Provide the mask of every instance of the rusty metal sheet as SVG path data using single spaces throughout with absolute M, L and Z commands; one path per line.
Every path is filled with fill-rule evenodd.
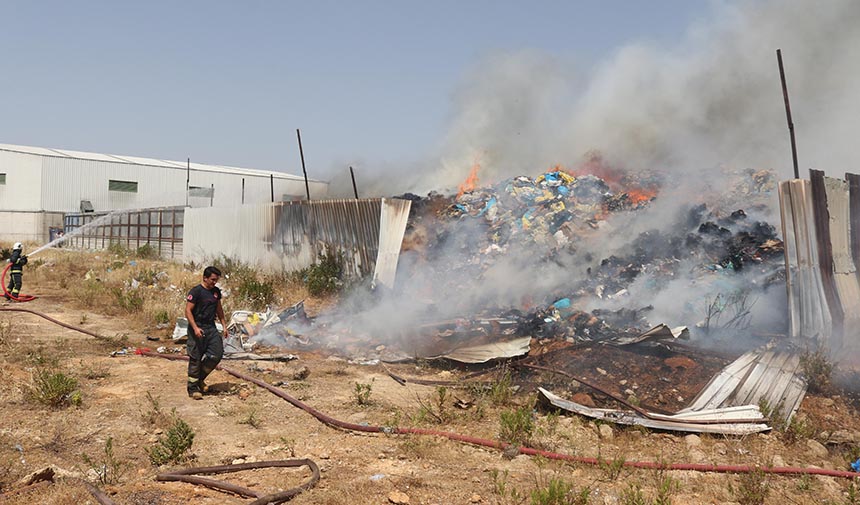
M 658 419 L 648 418 L 632 412 L 622 410 L 591 408 L 562 398 L 539 386 L 538 391 L 543 400 L 558 408 L 592 418 L 618 424 L 643 426 L 648 428 L 671 431 L 739 435 L 751 434 L 771 430 L 770 426 L 763 422 L 759 423 L 749 423 L 731 422 L 735 419 L 764 419 L 758 408 L 754 406 L 734 407 L 698 412 L 696 418 L 686 414 L 678 416 L 662 416 Z M 707 424 L 698 424 L 692 421 L 707 422 Z
M 851 246 L 849 188 L 848 182 L 824 176 L 824 186 L 827 199 L 827 207 L 830 218 L 829 227 L 833 260 L 833 279 L 844 317 L 842 334 L 834 336 L 835 341 L 831 343 L 831 355 L 837 359 L 843 356 L 843 349 L 850 346 L 856 352 L 860 338 L 857 332 L 860 327 L 860 313 L 857 309 L 860 305 L 860 284 L 854 262 Z

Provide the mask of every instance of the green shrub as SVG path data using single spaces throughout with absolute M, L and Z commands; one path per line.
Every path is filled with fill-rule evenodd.
M 73 377 L 67 375 L 61 372 L 54 371 L 50 369 L 40 368 L 35 371 L 33 375 L 33 381 L 30 387 L 30 394 L 33 400 L 45 405 L 53 407 L 59 407 L 69 405 L 80 405 L 82 399 L 80 391 L 78 391 L 78 381 Z
M 801 355 L 800 360 L 801 369 L 808 382 L 808 388 L 811 393 L 825 393 L 829 389 L 833 367 L 827 356 L 823 350 L 819 348 L 813 352 L 808 350 Z
M 342 252 L 327 252 L 319 255 L 317 263 L 309 267 L 305 276 L 308 290 L 311 295 L 315 296 L 319 296 L 336 292 L 342 287 L 342 280 L 344 272 L 344 257 Z
M 156 324 L 170 324 L 170 313 L 166 310 L 162 309 L 157 311 L 154 315 L 154 317 Z
M 142 259 L 158 259 L 159 255 L 158 250 L 152 246 L 148 243 L 136 248 L 135 255 L 136 257 Z
M 517 446 L 527 445 L 531 439 L 535 428 L 535 424 L 532 415 L 532 409 L 528 406 L 524 406 L 512 411 L 504 411 L 500 413 L 500 429 L 499 436 L 502 442 Z
M 164 436 L 160 438 L 153 446 L 147 449 L 148 455 L 152 464 L 156 466 L 172 463 L 180 462 L 186 458 L 186 453 L 191 449 L 195 435 L 193 429 L 183 420 L 175 415 L 173 423 Z
M 236 296 L 250 305 L 252 310 L 265 310 L 269 305 L 273 304 L 276 300 L 274 283 L 270 280 L 259 280 L 255 277 L 245 277 L 240 279 L 236 287 Z
M 117 306 L 129 313 L 138 313 L 143 309 L 144 303 L 144 297 L 136 290 L 128 290 L 121 288 L 113 288 L 112 294 L 113 293 Z

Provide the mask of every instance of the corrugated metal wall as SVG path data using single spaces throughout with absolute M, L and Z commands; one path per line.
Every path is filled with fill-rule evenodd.
M 46 210 L 69 212 L 79 210 L 80 200 L 90 200 L 96 211 L 186 205 L 186 170 L 179 168 L 156 167 L 115 162 L 56 157 L 43 157 L 43 182 L 41 191 L 42 207 Z M 188 204 L 193 207 L 216 206 L 237 206 L 242 204 L 244 179 L 244 200 L 246 204 L 271 201 L 271 186 L 269 177 L 207 171 L 195 168 L 192 163 L 189 185 L 206 189 L 214 187 L 214 198 L 193 196 L 188 198 Z M 304 181 L 277 177 L 273 179 L 275 200 L 279 201 L 287 195 L 303 197 L 305 193 Z M 108 191 L 108 180 L 132 181 L 137 183 L 137 193 Z M 309 182 L 312 197 L 324 196 L 327 191 L 327 182 Z
M 287 203 L 241 207 L 237 209 L 199 208 L 186 210 L 184 251 L 186 259 L 202 262 L 222 256 L 274 270 L 297 270 L 311 265 L 322 252 L 335 250 L 344 253 L 347 273 L 352 276 L 373 274 L 375 279 L 384 284 L 392 283 L 411 202 L 403 200 L 364 199 L 360 200 L 333 200 Z M 381 244 L 383 261 L 379 262 Z M 381 270 L 375 272 L 378 262 Z
M 860 278 L 858 266 L 860 262 L 860 180 L 856 175 L 846 174 L 847 181 L 823 176 L 823 172 L 811 170 L 809 180 L 793 180 L 780 183 L 780 203 L 786 259 L 787 284 L 792 336 L 801 339 L 811 339 L 827 349 L 834 360 L 860 365 Z

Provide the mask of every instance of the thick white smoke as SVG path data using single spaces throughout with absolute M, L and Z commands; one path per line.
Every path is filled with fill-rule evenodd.
M 600 150 L 612 163 L 632 169 L 669 169 L 680 175 L 699 177 L 718 164 L 774 168 L 783 179 L 792 176 L 789 144 L 775 50 L 781 47 L 787 72 L 802 171 L 815 166 L 839 174 L 860 164 L 860 155 L 850 139 L 860 126 L 860 94 L 856 93 L 860 61 L 853 52 L 860 44 L 860 1 L 836 0 L 811 4 L 803 0 L 775 1 L 715 4 L 710 22 L 690 27 L 685 40 L 672 49 L 636 43 L 620 48 L 612 58 L 596 68 L 571 70 L 572 65 L 545 55 L 528 52 L 490 56 L 473 70 L 455 96 L 455 116 L 445 141 L 440 169 L 426 171 L 408 188 L 420 192 L 454 187 L 463 180 L 476 154 L 482 156 L 484 180 L 496 180 L 561 163 L 573 165 L 589 150 Z
M 520 251 L 498 260 L 477 279 L 445 278 L 446 265 L 466 261 L 475 253 L 462 244 L 474 232 L 466 220 L 461 223 L 461 240 L 452 236 L 429 257 L 416 260 L 407 254 L 402 258 L 410 277 L 400 276 L 404 291 L 365 312 L 365 317 L 345 323 L 372 332 L 382 328 L 408 328 L 431 311 L 424 300 L 445 304 L 431 308 L 435 317 L 466 315 L 487 307 L 521 307 L 525 298 L 543 304 L 557 294 L 562 297 L 600 259 L 624 251 L 639 233 L 652 229 L 671 231 L 684 207 L 732 190 L 729 174 L 746 167 L 774 169 L 779 180 L 792 177 L 790 150 L 775 50 L 783 50 L 798 142 L 802 178 L 811 166 L 839 175 L 860 165 L 860 155 L 849 138 L 860 128 L 860 95 L 855 88 L 860 76 L 860 60 L 851 54 L 860 44 L 860 1 L 837 0 L 813 4 L 800 0 L 715 4 L 711 21 L 690 27 L 683 43 L 671 48 L 635 43 L 619 49 L 609 60 L 593 69 L 583 69 L 547 55 L 531 52 L 492 55 L 473 69 L 455 96 L 455 113 L 439 160 L 392 172 L 365 186 L 378 195 L 454 190 L 478 158 L 482 185 L 518 175 L 534 175 L 557 164 L 576 169 L 588 152 L 599 151 L 611 166 L 634 172 L 654 170 L 669 174 L 657 200 L 646 210 L 615 218 L 577 246 L 576 255 L 561 254 L 546 262 L 541 251 Z M 681 269 L 678 279 L 654 292 L 646 274 L 629 286 L 630 296 L 617 303 L 595 298 L 591 307 L 615 308 L 643 301 L 655 304 L 654 318 L 672 325 L 695 324 L 706 300 L 760 282 L 767 273 L 751 268 L 742 275 L 701 277 L 700 272 Z M 784 293 L 770 293 L 755 300 L 755 318 L 765 325 L 785 317 Z M 750 217 L 778 224 L 775 195 L 764 208 L 749 211 Z M 728 213 L 750 202 L 724 202 L 721 210 Z

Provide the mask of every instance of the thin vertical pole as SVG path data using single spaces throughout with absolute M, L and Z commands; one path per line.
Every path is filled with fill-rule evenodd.
M 306 191 L 307 200 L 310 201 L 309 185 L 303 152 L 301 137 L 299 128 L 295 131 L 297 132 L 298 143 L 300 151 L 300 154 L 303 171 L 305 181 Z
M 354 191 L 355 199 L 359 199 L 359 196 L 357 190 L 353 167 L 351 165 L 349 168 L 353 187 Z
M 186 186 L 185 197 L 186 195 L 185 202 L 185 206 L 188 207 L 189 203 L 189 198 L 188 193 L 189 195 L 190 179 L 190 156 L 187 160 L 187 169 Z
M 270 174 L 270 184 L 271 198 L 271 202 L 274 203 L 274 191 L 273 174 Z
M 785 107 L 788 126 L 790 134 L 790 138 L 793 161 L 794 175 L 795 179 L 799 179 L 798 161 L 795 138 L 794 125 L 792 119 L 788 93 L 784 69 L 781 52 L 781 48 L 776 50 Z
M 214 183 L 212 183 L 210 187 L 210 207 L 212 207 L 214 202 Z
M 241 203 L 244 204 L 245 188 L 245 179 L 243 176 L 242 181 L 242 186 L 241 199 Z

